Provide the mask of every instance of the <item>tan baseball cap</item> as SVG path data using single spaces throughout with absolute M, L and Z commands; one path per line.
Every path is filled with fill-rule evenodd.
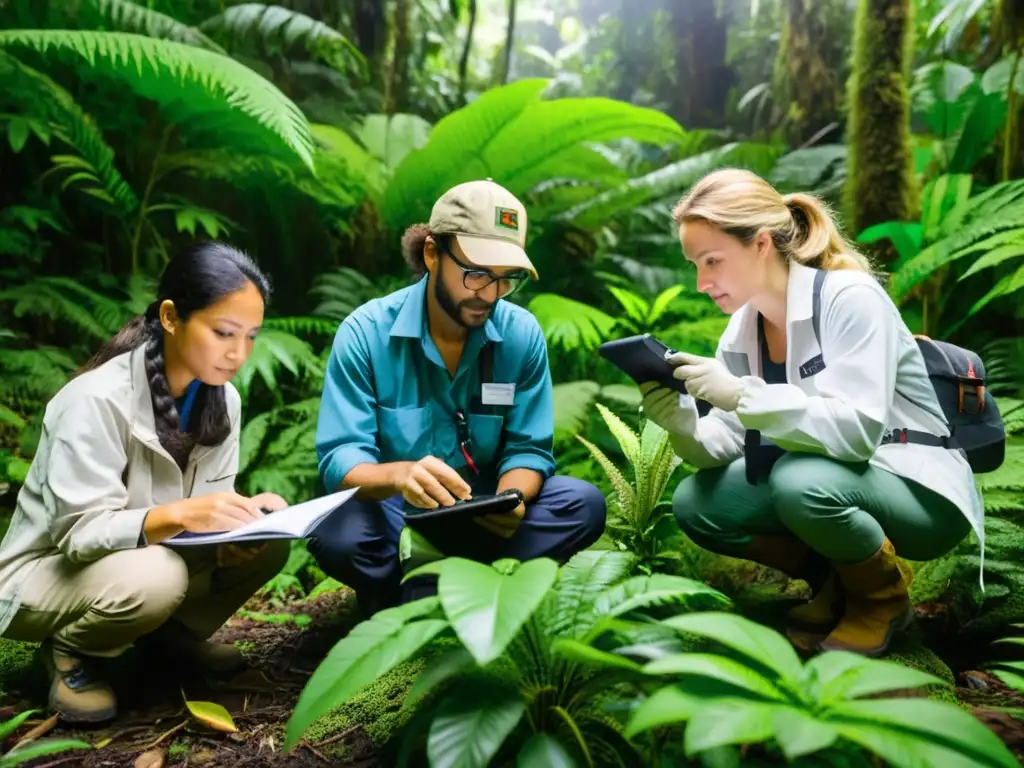
M 522 203 L 506 189 L 489 179 L 461 183 L 445 192 L 433 207 L 429 223 L 432 232 L 440 234 L 453 234 L 468 259 L 477 265 L 485 267 L 526 269 L 536 280 L 539 276 L 525 251 L 527 224 L 527 213 Z

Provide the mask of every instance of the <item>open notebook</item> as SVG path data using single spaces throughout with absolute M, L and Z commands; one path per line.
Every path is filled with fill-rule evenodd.
M 171 546 L 186 546 L 257 541 L 276 539 L 305 539 L 325 517 L 348 501 L 359 488 L 352 488 L 288 507 L 268 514 L 261 518 L 231 531 L 212 533 L 201 533 L 183 532 L 162 542 Z

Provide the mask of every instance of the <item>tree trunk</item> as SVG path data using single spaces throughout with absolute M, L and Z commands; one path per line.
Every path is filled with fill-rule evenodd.
M 716 0 L 677 0 L 670 6 L 672 26 L 676 43 L 675 60 L 676 78 L 675 95 L 672 106 L 672 116 L 686 128 L 710 128 L 723 127 L 725 120 L 725 108 L 730 87 L 734 84 L 734 75 L 726 60 L 728 17 L 725 13 L 719 17 Z
M 382 62 L 386 47 L 387 33 L 386 3 L 382 0 L 354 0 L 354 11 L 355 43 L 367 60 L 367 69 L 375 85 L 380 86 L 382 82 Z
M 516 19 L 517 0 L 508 0 L 508 19 L 505 46 L 503 54 L 503 60 L 497 83 L 499 86 L 507 83 L 510 71 L 511 61 L 513 49 Z
M 913 50 L 913 0 L 860 0 L 855 21 L 853 67 L 849 85 L 849 112 L 847 135 L 849 157 L 845 201 L 848 233 L 853 236 L 868 227 L 891 220 L 915 221 L 919 218 L 920 194 L 915 176 L 910 138 L 910 108 L 908 90 L 908 72 Z M 895 249 L 886 241 L 877 254 L 882 260 L 891 261 L 896 258 Z
M 827 126 L 840 120 L 841 93 L 839 84 L 842 50 L 840 29 L 831 28 L 829 22 L 834 15 L 833 0 L 786 0 L 786 18 L 776 64 L 776 92 L 779 103 L 789 106 L 784 119 L 784 130 L 788 143 L 793 146 L 802 145 Z
M 410 0 L 396 0 L 393 19 L 394 45 L 385 92 L 385 114 L 407 111 L 409 98 L 409 81 L 408 76 L 410 52 L 409 7 Z
M 465 104 L 465 94 L 467 83 L 468 65 L 473 39 L 477 15 L 477 0 L 469 0 L 468 4 L 469 14 L 469 18 L 465 42 L 459 63 L 458 94 L 458 106 Z

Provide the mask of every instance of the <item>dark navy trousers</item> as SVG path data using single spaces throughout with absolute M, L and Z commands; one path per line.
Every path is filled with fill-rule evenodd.
M 327 517 L 313 532 L 308 541 L 308 548 L 323 572 L 356 590 L 362 611 L 370 614 L 400 602 L 402 573 L 398 557 L 398 539 L 405 524 L 403 515 L 404 501 L 400 494 L 378 502 L 353 499 Z M 537 497 L 527 507 L 524 517 L 515 533 L 506 539 L 493 534 L 473 522 L 466 524 L 465 536 L 447 546 L 432 541 L 448 555 L 455 555 L 489 563 L 502 558 L 512 558 L 522 561 L 547 556 L 561 563 L 596 542 L 604 532 L 606 516 L 606 499 L 594 485 L 569 476 L 553 476 L 544 483 Z

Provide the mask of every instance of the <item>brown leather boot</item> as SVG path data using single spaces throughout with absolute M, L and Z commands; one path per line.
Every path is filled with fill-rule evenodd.
M 905 627 L 913 620 L 914 614 L 908 591 L 908 580 L 895 553 L 892 543 L 886 538 L 877 552 L 865 561 L 853 564 L 834 563 L 836 572 L 845 589 L 846 595 L 845 609 L 841 621 L 820 645 L 820 650 L 843 650 L 871 656 L 879 656 L 885 653 L 894 634 Z
M 115 694 L 109 684 L 97 674 L 94 662 L 53 645 L 52 640 L 45 640 L 36 651 L 37 658 L 44 666 L 51 681 L 48 699 L 48 712 L 59 714 L 62 720 L 68 723 L 97 723 L 111 720 L 117 716 L 117 703 Z
M 247 664 L 245 657 L 234 644 L 214 642 L 198 638 L 193 632 L 178 621 L 171 618 L 151 633 L 138 639 L 136 643 L 140 650 L 148 655 L 161 657 L 171 663 L 198 668 L 202 671 L 217 676 L 229 677 L 242 670 Z

